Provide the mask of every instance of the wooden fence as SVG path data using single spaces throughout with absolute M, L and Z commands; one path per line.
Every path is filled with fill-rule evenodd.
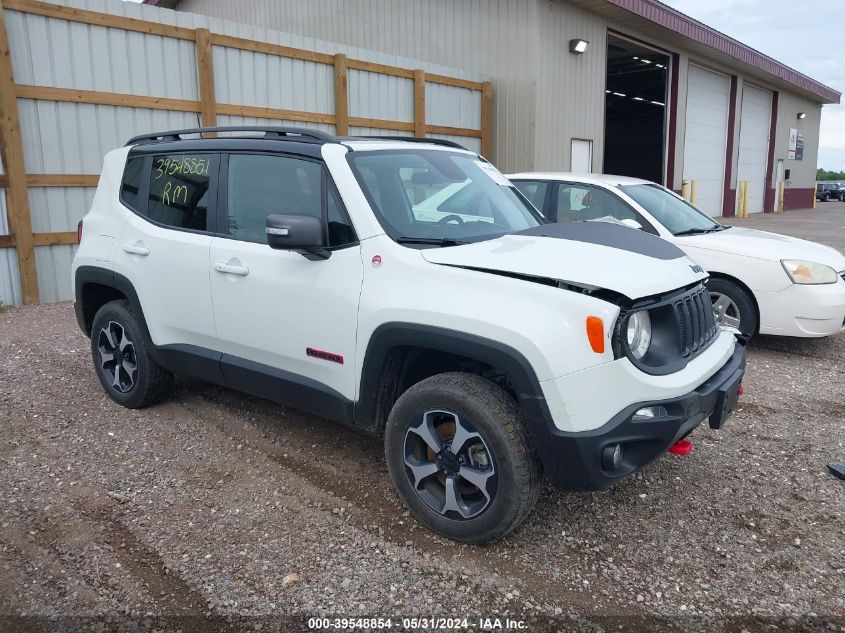
M 343 54 L 329 54 L 212 32 L 204 28 L 191 28 L 31 0 L 0 0 L 0 154 L 6 173 L 0 177 L 0 187 L 5 188 L 10 235 L 0 235 L 0 248 L 16 248 L 22 299 L 27 305 L 40 302 L 35 247 L 77 244 L 76 231 L 33 233 L 28 194 L 29 187 L 96 187 L 98 174 L 58 173 L 26 174 L 23 141 L 17 99 L 24 99 L 152 109 L 198 114 L 203 126 L 215 126 L 218 115 L 241 116 L 335 125 L 337 135 L 346 135 L 352 126 L 404 132 L 420 137 L 436 134 L 480 139 L 481 154 L 490 155 L 492 84 L 351 58 Z M 14 11 L 67 21 L 194 42 L 199 100 L 191 100 L 34 85 L 16 84 L 13 76 L 10 44 L 6 26 L 5 11 Z M 216 100 L 212 46 L 234 49 L 333 66 L 334 113 L 330 114 L 252 105 L 221 103 Z M 348 73 L 352 69 L 413 80 L 413 122 L 349 116 Z M 426 122 L 426 83 L 457 87 L 480 92 L 480 129 L 434 125 Z

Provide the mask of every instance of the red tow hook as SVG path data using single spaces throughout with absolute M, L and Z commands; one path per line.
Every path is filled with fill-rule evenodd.
M 693 448 L 693 443 L 685 439 L 679 440 L 669 448 L 669 452 L 676 455 L 687 455 L 691 453 Z
M 738 396 L 742 396 L 744 393 L 744 389 L 742 385 L 740 384 L 738 391 Z

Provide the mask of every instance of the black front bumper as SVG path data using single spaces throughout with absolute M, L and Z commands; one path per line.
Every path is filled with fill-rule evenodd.
M 666 452 L 673 444 L 687 435 L 702 422 L 709 417 L 711 428 L 719 429 L 736 405 L 739 386 L 745 370 L 746 352 L 744 343 L 738 340 L 734 353 L 723 367 L 695 390 L 683 396 L 666 400 L 640 402 L 626 408 L 601 427 L 592 431 L 573 433 L 552 430 L 539 449 L 547 476 L 557 488 L 573 490 L 593 490 L 607 488 L 619 479 L 632 473 Z M 624 455 L 616 468 L 606 469 L 602 464 L 603 450 L 621 443 Z M 634 414 L 641 408 L 658 405 L 665 408 L 668 415 L 659 418 L 633 421 Z

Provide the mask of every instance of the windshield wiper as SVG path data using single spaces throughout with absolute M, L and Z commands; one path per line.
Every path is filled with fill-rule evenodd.
M 416 244 L 435 245 L 443 247 L 466 244 L 467 242 L 450 238 L 443 238 L 409 237 L 398 237 L 395 241 L 401 244 Z
M 688 229 L 674 233 L 674 236 L 679 236 L 701 234 L 705 234 L 719 231 L 724 230 L 725 226 L 717 225 L 710 228 L 702 228 L 696 227 Z

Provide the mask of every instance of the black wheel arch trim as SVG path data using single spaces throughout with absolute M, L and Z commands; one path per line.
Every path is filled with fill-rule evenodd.
M 380 325 L 373 333 L 368 345 L 363 364 L 358 400 L 355 404 L 354 417 L 359 425 L 371 432 L 382 433 L 384 420 L 380 420 L 379 400 L 384 373 L 393 370 L 385 364 L 391 350 L 400 347 L 409 346 L 459 355 L 496 368 L 506 373 L 516 395 L 524 423 L 537 453 L 544 467 L 560 459 L 557 453 L 548 449 L 544 439 L 554 432 L 554 424 L 540 384 L 532 366 L 521 352 L 501 342 L 460 331 L 432 326 L 401 322 L 391 322 Z
M 77 321 L 83 333 L 90 337 L 90 324 L 85 314 L 84 296 L 85 286 L 92 284 L 100 285 L 114 289 L 124 295 L 134 310 L 144 329 L 149 340 L 149 332 L 137 293 L 131 281 L 124 276 L 109 269 L 93 266 L 80 266 L 76 271 L 74 280 L 75 292 L 75 310 Z M 90 319 L 93 323 L 93 314 Z

